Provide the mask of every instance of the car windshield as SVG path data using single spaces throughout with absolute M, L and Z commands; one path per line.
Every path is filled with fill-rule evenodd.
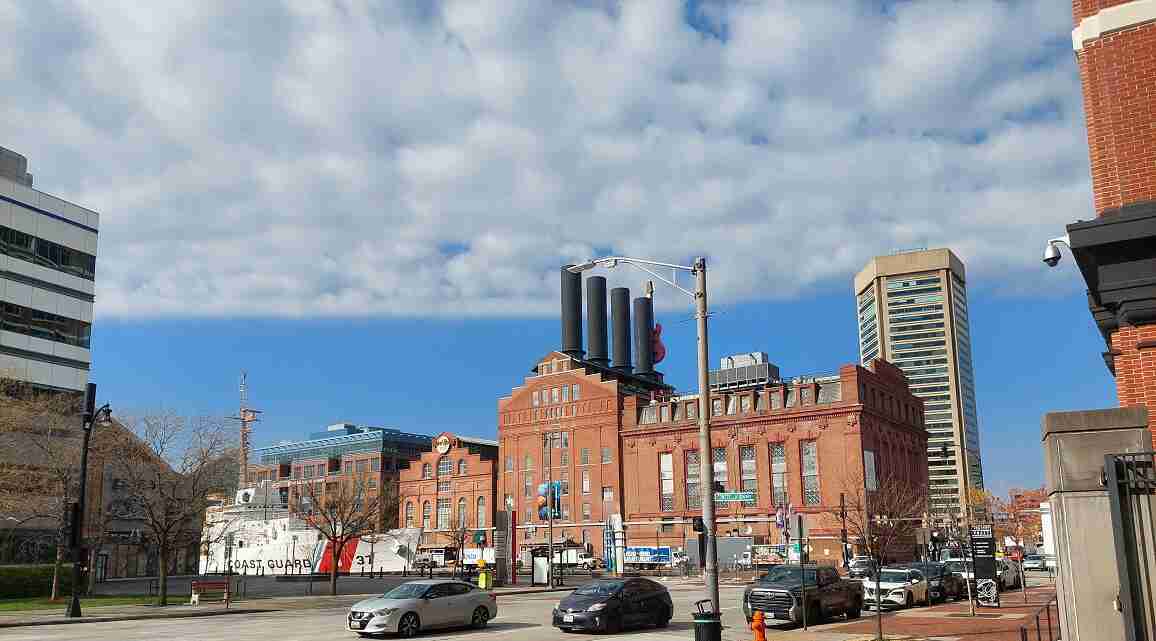
M 799 585 L 801 576 L 800 566 L 796 565 L 780 565 L 773 568 L 760 578 L 760 582 L 769 582 L 784 583 L 794 585 Z M 805 569 L 806 577 L 806 584 L 811 585 L 816 584 L 816 571 L 813 567 Z
M 383 594 L 383 598 L 398 599 L 419 598 L 429 589 L 430 585 L 421 583 L 404 583 Z
M 622 589 L 624 582 L 620 581 L 610 581 L 606 582 L 599 582 L 588 584 L 579 588 L 572 593 L 576 595 L 591 596 L 607 596 L 616 593 Z
M 890 583 L 905 583 L 908 579 L 908 574 L 902 571 L 884 570 L 879 573 L 879 582 Z
M 948 561 L 945 565 L 948 570 L 954 572 L 971 572 L 973 568 L 970 562 L 956 561 Z
M 1037 561 L 1042 560 L 1042 557 L 1038 555 L 1027 555 L 1024 560 L 1033 561 Z

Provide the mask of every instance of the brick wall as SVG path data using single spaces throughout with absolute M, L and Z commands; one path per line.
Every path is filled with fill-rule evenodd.
M 1111 335 L 1111 348 L 1114 355 L 1118 399 L 1121 406 L 1132 406 L 1143 405 L 1149 408 L 1149 426 L 1153 433 L 1154 446 L 1156 446 L 1156 410 L 1156 379 L 1156 325 L 1145 325 L 1139 327 L 1125 326 Z

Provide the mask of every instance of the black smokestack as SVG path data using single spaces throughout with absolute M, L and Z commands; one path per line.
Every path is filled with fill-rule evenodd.
M 561 352 L 576 358 L 582 358 L 584 354 L 582 347 L 581 301 L 582 303 L 581 285 L 582 279 L 580 273 L 573 273 L 568 270 L 569 265 L 561 268 Z
M 588 348 L 587 359 L 604 367 L 609 365 L 606 308 L 606 279 L 602 276 L 593 276 L 587 279 L 587 304 Z
M 630 293 L 628 288 L 614 288 L 610 292 L 613 340 L 613 368 L 626 373 L 632 373 L 630 333 Z
M 641 297 L 634 300 L 634 328 L 635 346 L 637 354 L 635 374 L 646 377 L 653 375 L 654 371 L 652 336 L 653 324 L 653 312 L 652 299 L 645 297 Z

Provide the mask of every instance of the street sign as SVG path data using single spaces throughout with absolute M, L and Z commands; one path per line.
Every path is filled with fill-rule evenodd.
M 734 502 L 753 503 L 755 500 L 754 492 L 716 492 L 713 499 L 717 502 Z
M 983 606 L 996 607 L 1000 606 L 998 587 L 996 583 L 996 551 L 992 528 L 991 524 L 977 524 L 970 528 L 971 548 L 973 563 L 973 575 L 976 581 L 978 603 Z

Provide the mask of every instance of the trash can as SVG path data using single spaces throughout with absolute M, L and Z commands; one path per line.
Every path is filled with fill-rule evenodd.
M 705 599 L 695 602 L 698 611 L 693 614 L 695 641 L 721 641 L 721 614 L 708 610 L 712 603 L 710 599 Z

